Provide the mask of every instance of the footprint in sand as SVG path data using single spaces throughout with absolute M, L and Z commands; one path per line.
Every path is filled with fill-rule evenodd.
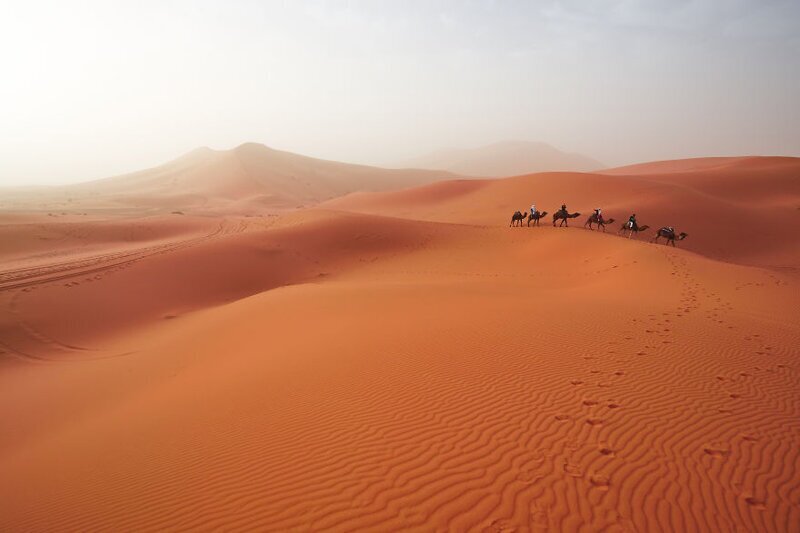
M 598 401 L 590 400 L 584 400 L 583 403 L 583 405 L 588 406 L 594 406 L 598 404 L 599 403 Z
M 605 422 L 601 419 L 595 418 L 590 418 L 586 420 L 586 423 L 591 426 L 599 426 L 603 424 Z
M 620 407 L 620 405 L 615 403 L 610 403 L 606 406 L 610 409 L 616 409 Z
M 589 480 L 592 486 L 599 489 L 604 490 L 608 490 L 610 486 L 610 479 L 606 476 L 599 474 L 595 474 L 590 476 Z
M 535 503 L 531 505 L 530 514 L 530 518 L 531 524 L 538 526 L 546 527 L 550 525 L 550 518 L 549 520 L 550 511 L 549 507 L 544 504 L 540 503 Z
M 733 393 L 728 395 L 730 396 L 729 397 L 733 399 L 737 399 L 741 398 L 741 394 Z
M 566 414 L 559 414 L 554 416 L 557 421 L 565 421 L 570 419 L 570 416 Z
M 575 386 L 583 384 L 584 382 L 580 380 L 573 380 L 569 382 Z
M 491 522 L 483 531 L 487 533 L 507 533 L 518 531 L 519 527 L 511 521 L 506 519 L 499 519 Z
M 599 453 L 606 456 L 612 456 L 616 453 L 612 448 L 608 447 L 600 447 L 599 449 Z
M 576 465 L 568 463 L 564 463 L 563 470 L 565 473 L 572 477 L 582 477 L 583 473 L 580 467 Z
M 756 496 L 749 496 L 745 498 L 745 502 L 750 506 L 758 510 L 762 510 L 766 509 L 766 503 L 765 499 L 754 497 Z
M 711 443 L 703 448 L 704 453 L 716 459 L 724 459 L 730 454 L 730 450 L 728 446 L 724 444 L 720 443 Z

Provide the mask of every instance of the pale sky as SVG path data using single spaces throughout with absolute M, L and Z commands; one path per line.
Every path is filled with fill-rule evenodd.
M 650 160 L 712 155 L 800 155 L 800 0 L 767 0 L 337 1 L 72 1 L 0 0 L 0 185 L 53 184 L 93 179 L 158 165 L 201 145 L 223 150 L 250 141 L 303 154 L 342 161 L 386 165 L 442 148 L 469 148 L 509 139 L 543 141 L 567 151 L 579 152 L 612 165 Z

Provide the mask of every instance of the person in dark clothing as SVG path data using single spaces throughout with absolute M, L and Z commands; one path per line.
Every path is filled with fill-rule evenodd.
M 638 230 L 638 225 L 636 219 L 636 214 L 632 214 L 629 218 L 628 225 L 629 229 L 636 231 Z

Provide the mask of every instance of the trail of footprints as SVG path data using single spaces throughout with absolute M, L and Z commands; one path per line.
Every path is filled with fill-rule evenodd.
M 681 284 L 679 305 L 670 312 L 651 313 L 642 318 L 632 318 L 633 324 L 648 340 L 637 348 L 624 348 L 625 352 L 641 356 L 656 355 L 659 347 L 667 347 L 675 342 L 674 335 L 675 322 L 698 314 L 712 325 L 735 331 L 737 327 L 726 322 L 727 313 L 734 310 L 732 303 L 695 280 L 684 259 L 666 252 L 665 257 L 672 267 L 671 275 L 678 278 Z M 577 416 L 561 413 L 554 415 L 556 421 L 582 423 L 591 428 L 598 428 L 606 424 L 610 414 L 621 407 L 621 403 L 611 397 L 601 401 L 602 393 L 584 396 L 580 401 L 581 414 Z M 596 386 L 599 391 L 613 386 L 614 380 L 626 378 L 625 370 L 605 371 L 591 367 L 586 378 L 577 378 L 570 381 L 572 386 L 590 391 L 587 387 Z M 784 370 L 788 366 L 778 363 L 773 370 L 766 365 L 743 370 L 733 377 L 717 376 L 715 381 L 732 387 L 723 389 L 724 399 L 734 403 L 744 397 L 736 386 L 741 380 L 751 378 L 754 372 Z M 585 472 L 577 465 L 571 463 L 566 459 L 563 466 L 563 473 L 571 477 L 587 479 L 590 489 L 608 489 L 614 480 L 600 472 Z M 731 454 L 731 445 L 726 442 L 710 442 L 697 453 L 716 460 L 726 460 Z M 756 332 L 742 336 L 743 341 L 752 345 L 755 354 L 767 357 L 774 348 Z M 743 499 L 749 507 L 759 510 L 766 510 L 767 502 L 765 498 L 751 495 Z M 599 443 L 596 452 L 611 460 L 617 456 L 617 450 L 605 444 Z M 623 334 L 622 340 L 609 342 L 615 348 L 635 340 L 630 334 Z M 739 437 L 746 442 L 758 442 L 758 435 L 744 434 Z M 716 412 L 723 415 L 734 413 L 734 409 L 719 407 Z M 772 283 L 779 285 L 787 283 L 768 273 Z M 744 286 L 764 286 L 764 283 L 747 283 L 736 287 L 737 291 Z M 582 358 L 588 363 L 598 358 L 591 354 Z M 618 349 L 608 349 L 607 354 L 611 356 L 618 355 Z

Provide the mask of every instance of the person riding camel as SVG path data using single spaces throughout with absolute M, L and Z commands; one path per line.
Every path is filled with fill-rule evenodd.
M 602 211 L 601 208 L 595 208 L 594 211 L 595 216 L 598 223 L 602 223 L 603 221 L 601 211 Z
M 638 229 L 638 225 L 636 221 L 636 214 L 634 213 L 629 217 L 628 226 L 630 230 L 637 231 Z
M 562 204 L 561 209 L 562 213 L 563 212 L 566 216 L 568 212 L 566 204 Z
M 531 216 L 535 216 L 536 210 L 535 203 L 532 203 L 530 208 L 530 212 Z

